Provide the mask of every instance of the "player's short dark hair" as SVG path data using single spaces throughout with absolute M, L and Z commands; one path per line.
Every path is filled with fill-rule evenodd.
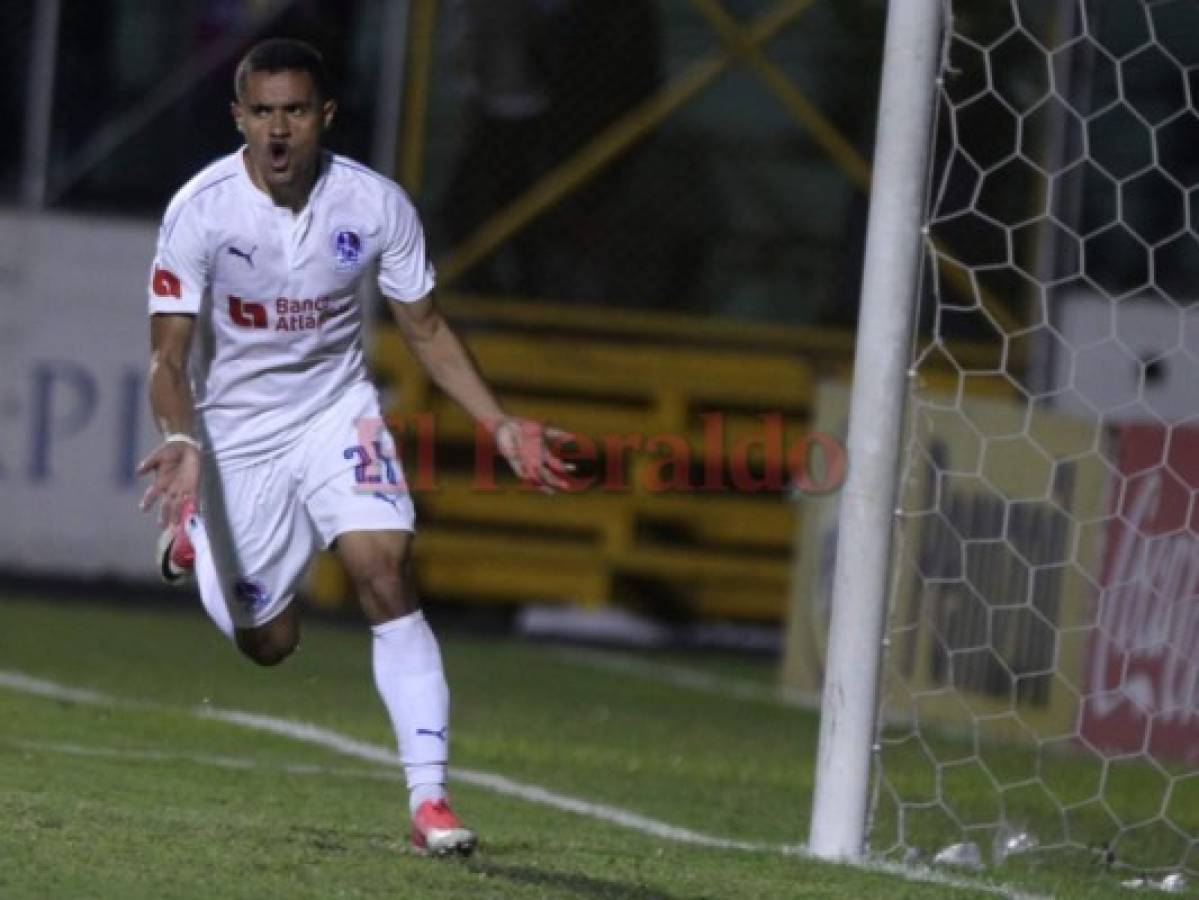
M 239 99 L 244 95 L 251 74 L 257 72 L 277 73 L 283 71 L 303 71 L 309 74 L 322 100 L 329 99 L 332 94 L 322 55 L 310 43 L 290 38 L 272 38 L 260 42 L 252 47 L 240 61 L 235 74 L 235 94 Z

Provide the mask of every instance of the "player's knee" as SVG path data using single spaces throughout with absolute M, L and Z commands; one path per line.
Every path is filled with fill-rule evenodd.
M 256 634 L 252 632 L 239 632 L 237 636 L 237 645 L 242 653 L 257 664 L 266 667 L 278 665 L 293 653 L 298 645 L 298 636 L 293 637 L 270 634 Z
M 407 614 L 416 608 L 416 602 L 411 590 L 403 560 L 383 554 L 380 558 L 357 573 L 355 585 L 360 600 L 370 616 L 374 619 L 384 620 Z
M 295 645 L 273 643 L 269 644 L 257 644 L 250 647 L 242 647 L 242 652 L 251 660 L 261 666 L 268 667 L 277 666 L 290 656 L 295 649 Z
M 250 658 L 259 665 L 266 667 L 271 667 L 279 665 L 293 653 L 296 645 L 280 645 L 276 644 L 265 648 L 259 648 Z
M 396 602 L 401 598 L 403 591 L 403 579 L 398 572 L 379 571 L 365 576 L 360 580 L 358 587 L 359 591 L 368 595 L 379 602 L 386 603 Z
M 353 574 L 359 594 L 365 594 L 384 602 L 396 600 L 402 597 L 405 589 L 405 559 L 395 554 L 381 551 L 367 564 L 362 566 Z

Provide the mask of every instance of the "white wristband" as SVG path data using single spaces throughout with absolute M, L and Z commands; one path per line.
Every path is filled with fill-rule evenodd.
M 202 453 L 203 447 L 199 440 L 187 434 L 180 432 L 164 434 L 163 441 L 164 444 L 175 443 L 185 443 Z

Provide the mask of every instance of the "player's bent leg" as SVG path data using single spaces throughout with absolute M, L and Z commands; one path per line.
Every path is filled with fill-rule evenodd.
M 420 854 L 470 854 L 476 843 L 476 835 L 450 810 L 445 786 L 448 757 L 449 693 L 438 644 L 421 610 L 408 572 L 411 532 L 397 530 L 355 531 L 337 536 L 336 551 L 357 589 L 361 603 L 373 630 L 372 657 L 376 686 L 392 720 L 410 793 L 411 845 Z
M 412 532 L 399 530 L 381 530 L 377 531 L 356 531 L 339 535 L 336 541 L 336 552 L 355 588 L 360 604 L 367 619 L 373 626 L 403 617 L 419 610 L 419 601 L 411 587 L 409 560 Z
M 188 521 L 186 532 L 193 554 L 193 565 L 196 585 L 200 596 L 201 604 L 211 620 L 226 638 L 234 640 L 235 627 L 208 538 L 205 521 L 200 516 L 192 516 Z
M 318 540 L 307 511 L 296 495 L 293 468 L 288 460 L 273 459 L 224 471 L 215 460 L 206 465 L 203 488 L 202 514 L 188 516 L 184 532 L 193 550 L 195 578 L 203 607 L 215 624 L 249 658 L 263 665 L 276 665 L 294 650 L 299 636 L 298 620 L 290 605 Z
M 264 624 L 250 628 L 237 628 L 235 632 L 235 641 L 240 651 L 250 659 L 262 666 L 274 666 L 279 664 L 292 654 L 298 645 L 300 633 L 299 618 L 295 608 L 289 605 L 277 616 Z

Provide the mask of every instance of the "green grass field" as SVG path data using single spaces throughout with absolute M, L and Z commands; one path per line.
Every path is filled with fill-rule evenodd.
M 684 656 L 596 657 L 559 647 L 444 632 L 443 649 L 454 695 L 454 762 L 467 777 L 453 780 L 455 806 L 481 834 L 481 849 L 470 861 L 421 859 L 407 852 L 404 794 L 398 769 L 347 751 L 235 724 L 212 713 L 238 710 L 315 725 L 363 744 L 391 748 L 390 729 L 371 683 L 366 629 L 310 623 L 299 653 L 279 669 L 261 670 L 237 656 L 184 594 L 160 611 L 0 595 L 0 724 L 0 899 L 29 898 L 423 897 L 610 898 L 974 897 L 993 896 L 1128 897 L 1115 876 L 1090 865 L 1044 857 L 1017 860 L 982 874 L 940 870 L 953 884 L 818 862 L 782 850 L 806 839 L 817 717 L 762 696 L 728 696 L 710 688 L 679 686 L 655 677 L 651 663 L 767 686 L 774 675 L 768 661 Z M 572 812 L 488 786 L 486 774 L 754 847 L 728 850 L 664 837 L 595 816 L 592 806 Z M 96 694 L 37 693 L 17 675 Z M 620 672 L 620 658 L 638 664 Z

